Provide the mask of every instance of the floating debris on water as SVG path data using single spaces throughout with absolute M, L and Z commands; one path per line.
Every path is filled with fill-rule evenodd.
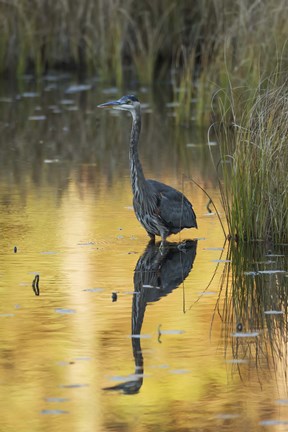
M 76 313 L 76 310 L 72 309 L 58 308 L 56 308 L 55 311 L 56 313 L 63 314 L 72 314 Z
M 88 246 L 95 245 L 95 242 L 91 241 L 90 242 L 80 243 L 76 244 L 79 246 Z
M 13 250 L 15 254 L 16 252 L 17 254 L 17 247 L 15 245 Z
M 192 143 L 187 143 L 186 146 L 189 147 L 197 147 L 202 146 L 200 144 Z
M 83 289 L 83 291 L 88 292 L 102 292 L 105 290 L 102 288 L 85 288 L 87 289 Z
M 25 92 L 21 94 L 20 97 L 27 98 L 32 98 L 39 97 L 39 93 L 33 92 Z
M 210 262 L 221 263 L 228 263 L 233 262 L 231 260 L 221 259 L 215 259 L 217 260 L 213 260 Z
M 263 312 L 265 313 L 263 314 L 272 315 L 283 315 L 284 313 L 283 311 L 277 310 L 268 310 Z
M 39 282 L 39 274 L 36 274 L 36 275 L 32 283 L 32 287 L 34 292 L 36 296 L 39 296 L 40 295 Z
M 34 116 L 30 116 L 29 115 L 28 120 L 33 121 L 42 121 L 46 120 L 47 117 L 44 115 L 40 115 L 36 116 L 36 115 Z
M 112 302 L 116 302 L 118 297 L 116 292 L 112 292 Z
M 66 411 L 57 409 L 49 410 L 51 409 L 43 409 L 41 412 L 41 414 L 46 415 L 56 415 L 67 414 L 70 412 Z
M 69 400 L 68 398 L 56 397 L 48 397 L 44 399 L 47 401 L 45 402 L 59 403 L 68 402 Z
M 282 273 L 286 273 L 286 271 L 284 270 L 261 270 L 263 271 L 258 271 L 258 274 L 271 274 Z
M 75 103 L 74 100 L 68 99 L 62 99 L 60 102 L 61 105 L 73 105 Z
M 243 327 L 242 323 L 238 323 L 236 327 L 237 332 L 242 332 L 243 328 Z
M 66 94 L 73 94 L 86 91 L 91 90 L 92 86 L 89 84 L 81 84 L 79 85 L 70 85 L 65 91 Z
M 44 160 L 43 162 L 47 164 L 51 164 L 60 162 L 60 160 L 56 158 L 54 159 L 44 159 Z
M 272 426 L 276 425 L 274 426 L 281 425 L 288 425 L 288 420 L 262 420 L 264 421 L 260 421 L 259 424 L 263 426 Z
M 236 333 L 232 333 L 231 336 L 234 337 L 244 338 L 255 337 L 259 336 L 259 332 L 234 332 Z
M 198 292 L 198 295 L 203 296 L 217 295 L 216 294 L 216 292 L 214 291 L 201 291 L 203 292 Z
M 254 271 L 244 272 L 245 275 L 254 276 L 265 274 L 269 274 L 267 275 L 281 273 L 286 273 L 286 271 L 284 270 L 260 270 L 258 271 Z

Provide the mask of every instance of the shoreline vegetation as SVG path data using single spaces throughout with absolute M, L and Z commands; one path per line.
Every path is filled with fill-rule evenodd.
M 132 0 L 64 0 L 57 2 L 50 0 L 11 0 L 0 2 L 0 76 L 18 78 L 29 72 L 39 77 L 54 69 L 75 71 L 81 76 L 96 75 L 101 81 L 121 87 L 133 82 L 140 86 L 151 86 L 156 82 L 170 82 L 176 124 L 190 126 L 192 113 L 199 124 L 211 125 L 216 134 L 221 153 L 221 162 L 215 161 L 215 168 L 219 175 L 219 184 L 230 237 L 242 241 L 263 240 L 288 243 L 288 201 L 287 180 L 288 152 L 288 94 L 286 77 L 288 68 L 288 5 L 286 0 L 179 0 L 140 1 Z

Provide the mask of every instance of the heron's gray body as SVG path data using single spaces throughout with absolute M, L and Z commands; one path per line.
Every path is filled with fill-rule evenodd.
M 149 206 L 145 205 L 143 207 L 143 201 L 134 194 L 133 204 L 134 210 L 137 218 L 146 230 L 150 237 L 159 236 L 164 240 L 171 234 L 176 234 L 184 228 L 188 228 L 197 227 L 196 221 L 196 217 L 191 204 L 182 193 L 171 187 L 154 180 L 146 180 L 149 191 L 149 195 L 153 197 Z
M 176 234 L 184 228 L 197 228 L 196 216 L 191 204 L 188 200 L 182 193 L 171 187 L 155 180 L 146 180 L 138 154 L 138 144 L 141 128 L 141 115 L 140 104 L 138 100 L 134 95 L 123 97 L 117 101 L 110 102 L 100 105 L 100 107 L 111 107 L 115 109 L 126 110 L 130 111 L 133 119 L 131 132 L 129 156 L 130 164 L 130 175 L 133 194 L 133 206 L 137 218 L 152 239 L 156 236 L 160 236 L 163 244 L 167 237 L 172 234 Z

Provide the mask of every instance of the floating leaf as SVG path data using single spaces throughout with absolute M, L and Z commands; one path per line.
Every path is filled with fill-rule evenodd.
M 47 397 L 45 400 L 48 402 L 57 403 L 61 403 L 69 401 L 69 399 L 68 398 L 56 397 Z
M 41 121 L 46 120 L 47 117 L 44 115 L 40 115 L 36 116 L 36 115 L 34 116 L 30 116 L 29 115 L 28 120 L 33 121 Z
M 101 292 L 105 290 L 102 288 L 86 288 L 88 289 L 83 289 L 83 291 L 88 292 Z
M 260 421 L 259 424 L 263 426 L 286 425 L 288 425 L 288 420 L 284 421 L 283 419 L 283 421 L 279 420 L 262 420 L 264 421 Z
M 275 310 L 268 310 L 263 312 L 266 314 L 269 315 L 280 315 L 284 313 L 283 311 Z
M 220 259 L 215 259 L 217 260 L 213 260 L 210 262 L 221 263 L 230 263 L 231 261 L 232 260 Z
M 259 332 L 249 332 L 251 333 L 247 332 L 246 333 L 244 332 L 236 332 L 231 334 L 232 337 L 246 338 L 253 337 L 257 337 L 259 334 Z
M 56 313 L 63 314 L 72 314 L 76 313 L 76 310 L 72 309 L 58 308 L 56 308 L 55 311 Z
M 81 92 L 90 90 L 92 87 L 91 85 L 87 84 L 82 84 L 78 85 L 70 85 L 65 91 L 66 94 L 73 94 Z
M 43 409 L 41 412 L 41 414 L 48 415 L 56 415 L 67 414 L 70 412 L 66 411 L 57 409 L 49 410 L 51 409 Z

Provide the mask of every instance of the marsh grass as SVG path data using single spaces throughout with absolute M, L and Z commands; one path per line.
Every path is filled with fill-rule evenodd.
M 150 84 L 166 75 L 166 79 L 175 67 L 179 50 L 185 48 L 187 55 L 181 66 L 179 73 L 179 84 L 188 88 L 196 84 L 197 89 L 193 96 L 198 99 L 197 117 L 206 121 L 208 117 L 207 109 L 212 91 L 218 86 L 226 88 L 227 67 L 237 85 L 249 76 L 250 82 L 259 82 L 259 72 L 263 73 L 274 67 L 276 56 L 284 59 L 282 67 L 287 67 L 287 57 L 285 53 L 285 44 L 288 32 L 288 6 L 286 0 L 206 0 L 191 2 L 187 0 L 165 0 L 136 2 L 136 0 L 85 0 L 77 2 L 70 0 L 52 1 L 32 0 L 4 1 L 0 2 L 0 72 L 8 72 L 19 76 L 28 71 L 40 75 L 49 68 L 64 67 L 97 74 L 107 81 L 121 85 L 127 76 L 127 69 L 142 84 Z M 185 100 L 182 118 L 189 118 L 191 108 Z M 174 92 L 174 96 L 179 100 L 179 95 Z
M 139 82 L 146 85 L 152 85 L 157 75 L 163 76 L 163 68 L 167 68 L 167 64 L 160 65 L 156 71 L 156 64 L 161 51 L 165 46 L 165 39 L 169 30 L 169 17 L 175 8 L 175 2 L 168 2 L 162 11 L 161 15 L 159 15 L 159 8 L 152 3 L 141 11 L 137 15 L 133 14 L 133 9 L 129 12 L 122 8 L 122 12 L 130 25 L 130 34 L 127 38 L 127 44 L 135 70 Z
M 286 80 L 279 86 L 275 81 L 274 75 L 272 78 L 261 82 L 253 95 L 248 89 L 246 96 L 246 101 L 239 101 L 239 89 L 230 93 L 230 110 L 226 111 L 227 94 L 223 95 L 224 100 L 219 96 L 219 109 L 222 113 L 222 122 L 218 130 L 218 136 L 221 152 L 221 160 L 217 167 L 220 178 L 220 190 L 230 236 L 238 241 L 253 241 L 258 240 L 280 242 L 288 242 L 288 186 L 287 182 L 288 148 L 287 142 L 288 132 L 288 88 Z M 241 95 L 246 94 L 242 88 Z
M 175 64 L 175 69 L 172 76 L 173 99 L 175 106 L 175 117 L 177 125 L 189 125 L 191 118 L 193 110 L 192 104 L 192 100 L 193 94 L 195 90 L 195 86 L 193 78 L 195 67 L 195 49 L 188 53 L 185 48 L 186 47 L 182 47 L 177 57 Z

